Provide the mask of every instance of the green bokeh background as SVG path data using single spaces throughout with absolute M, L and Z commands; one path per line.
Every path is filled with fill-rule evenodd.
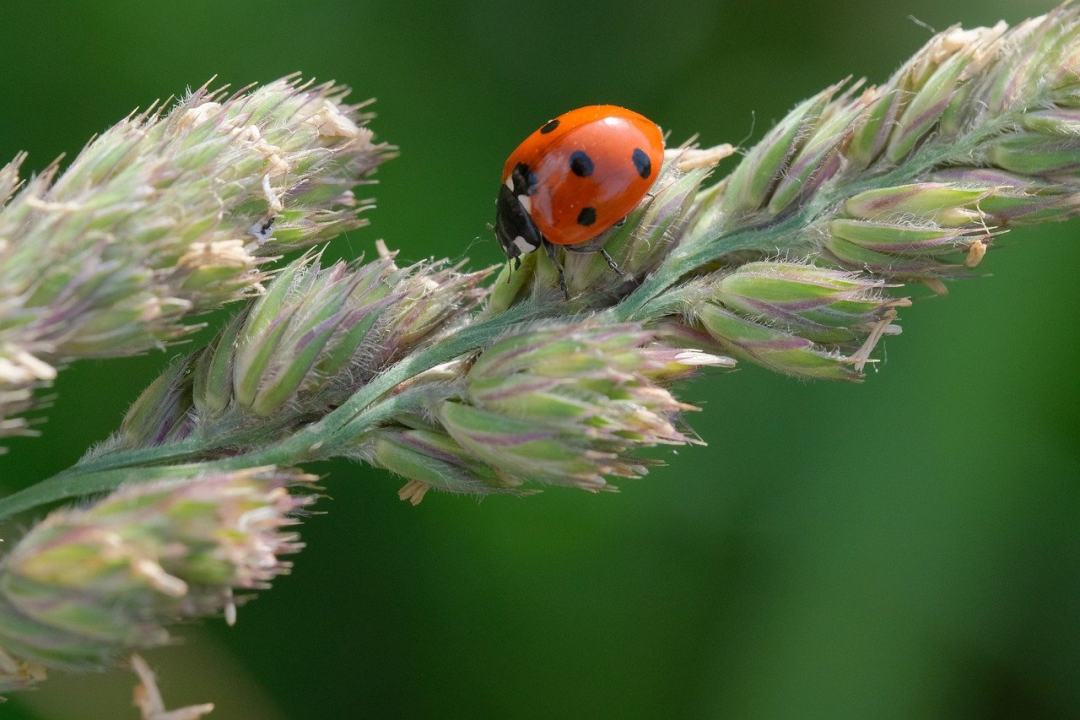
M 557 489 L 526 499 L 430 496 L 416 509 L 396 500 L 397 479 L 355 464 L 323 465 L 332 499 L 304 528 L 308 549 L 274 590 L 242 609 L 237 628 L 214 622 L 181 630 L 182 645 L 150 653 L 170 706 L 214 699 L 217 718 L 468 717 L 968 718 L 1080 716 L 1080 386 L 1077 312 L 1080 222 L 1013 232 L 1002 239 L 983 265 L 987 278 L 954 285 L 948 298 L 917 290 L 919 302 L 903 314 L 904 336 L 886 341 L 881 366 L 862 386 L 799 383 L 753 368 L 699 380 L 681 393 L 706 409 L 692 420 L 710 446 L 685 450 L 649 477 L 602 496 Z M 626 104 L 656 119 L 678 141 L 698 131 L 706 144 L 757 137 L 794 102 L 851 73 L 884 80 L 929 34 L 909 14 L 933 27 L 1017 20 L 1050 9 L 1047 0 L 908 0 L 893 2 L 777 0 L 411 3 L 400 1 L 6 2 L 0 11 L 0 158 L 28 149 L 32 170 L 81 144 L 135 107 L 199 84 L 214 74 L 236 86 L 298 71 L 351 84 L 358 98 L 378 97 L 375 130 L 402 150 L 381 172 L 372 226 L 340 239 L 335 252 L 355 257 L 382 236 L 406 258 L 468 255 L 476 265 L 498 261 L 498 251 L 487 229 L 503 157 L 526 132 L 562 109 L 597 102 Z M 11 491 L 60 470 L 106 435 L 167 357 L 159 353 L 144 358 L 79 364 L 62 374 L 44 438 L 15 442 L 0 463 L 0 486 Z M 88 678 L 59 677 L 0 709 L 3 718 L 129 718 L 130 675 L 116 671 Z

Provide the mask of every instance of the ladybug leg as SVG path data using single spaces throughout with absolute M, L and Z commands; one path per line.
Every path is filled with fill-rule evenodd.
M 628 277 L 628 273 L 623 272 L 615 261 L 605 248 L 601 247 L 598 251 L 611 269 L 613 271 L 625 279 Z
M 632 276 L 622 271 L 612 256 L 606 250 L 604 245 L 611 236 L 611 230 L 589 241 L 576 246 L 572 245 L 563 246 L 567 252 L 582 253 L 599 253 L 603 258 L 611 269 L 625 281 L 629 281 L 634 280 Z M 625 217 L 620 223 L 625 223 Z
M 564 268 L 557 258 L 555 245 L 550 243 L 545 237 L 542 242 L 548 257 L 557 270 L 560 288 L 564 296 L 565 300 L 570 300 L 570 296 L 565 279 Z
M 507 262 L 510 272 L 507 273 L 507 284 L 510 284 L 512 279 L 512 273 L 520 270 L 522 263 L 521 256 L 516 256 L 512 258 L 509 258 Z

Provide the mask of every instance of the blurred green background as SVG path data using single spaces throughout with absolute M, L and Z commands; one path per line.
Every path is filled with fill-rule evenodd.
M 982 280 L 953 285 L 950 297 L 922 299 L 902 316 L 905 334 L 884 344 L 884 362 L 862 387 L 798 383 L 752 368 L 699 380 L 681 394 L 706 408 L 692 420 L 710 446 L 684 451 L 667 466 L 613 496 L 552 489 L 534 498 L 473 500 L 432 494 L 416 509 L 396 500 L 396 479 L 354 464 L 323 466 L 332 500 L 303 528 L 308 545 L 293 574 L 241 612 L 237 628 L 218 622 L 183 629 L 181 646 L 150 653 L 170 706 L 215 700 L 215 718 L 463 717 L 976 718 L 1080 717 L 1080 395 L 1076 268 L 1080 265 L 1080 222 L 1011 233 L 989 255 Z M 25 148 L 36 170 L 139 106 L 217 76 L 237 86 L 298 71 L 351 84 L 356 98 L 377 97 L 375 131 L 401 148 L 401 156 L 380 171 L 373 225 L 340 240 L 336 251 L 354 257 L 382 236 L 408 260 L 442 254 L 490 264 L 500 257 L 488 230 L 501 163 L 509 150 L 540 122 L 572 106 L 600 102 L 622 103 L 652 116 L 678 141 L 698 131 L 706 144 L 757 137 L 795 101 L 850 73 L 882 80 L 929 35 L 910 15 L 935 28 L 1018 20 L 1051 8 L 1047 0 L 907 0 L 885 4 L 850 0 L 773 0 L 431 3 L 334 1 L 6 2 L 0 15 L 0 158 Z M 76 365 L 61 376 L 44 438 L 14 442 L 0 467 L 5 492 L 61 470 L 108 433 L 167 356 L 143 358 Z M 116 670 L 99 677 L 57 677 L 0 709 L 3 718 L 130 718 L 130 675 Z

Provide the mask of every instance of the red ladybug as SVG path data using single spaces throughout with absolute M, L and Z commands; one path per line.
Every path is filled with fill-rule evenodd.
M 509 156 L 503 169 L 495 227 L 497 237 L 509 260 L 520 262 L 520 257 L 543 246 L 552 254 L 555 245 L 569 250 L 605 252 L 591 243 L 626 216 L 641 201 L 657 179 L 663 160 L 664 140 L 658 125 L 638 113 L 613 105 L 593 105 L 572 110 L 547 122 L 523 141 Z

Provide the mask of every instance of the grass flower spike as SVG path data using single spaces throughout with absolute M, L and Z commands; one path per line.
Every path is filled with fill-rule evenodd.
M 749 262 L 725 274 L 715 274 L 681 289 L 689 304 L 691 320 L 704 329 L 720 346 L 739 359 L 755 362 L 780 373 L 806 378 L 856 380 L 881 336 L 898 334 L 901 328 L 893 323 L 897 308 L 911 304 L 906 298 L 891 298 L 885 295 L 886 282 L 866 275 L 782 261 Z
M 92 141 L 62 173 L 56 163 L 17 189 L 20 157 L 0 172 L 0 427 L 11 433 L 28 431 L 28 425 L 13 418 L 27 408 L 26 391 L 53 380 L 57 365 L 76 358 L 126 356 L 159 347 L 196 327 L 190 317 L 257 292 L 266 275 L 264 263 L 286 251 L 325 241 L 364 222 L 356 213 L 370 204 L 353 196 L 353 188 L 392 153 L 388 145 L 375 143 L 356 107 L 344 104 L 346 89 L 330 84 L 315 86 L 288 79 L 232 95 L 200 88 L 166 111 L 156 107 L 131 115 Z
M 466 375 L 463 402 L 447 399 L 436 412 L 439 420 L 459 445 L 506 475 L 518 478 L 517 485 L 529 480 L 598 490 L 607 487 L 606 476 L 637 477 L 644 475 L 650 462 L 635 456 L 637 450 L 658 445 L 681 445 L 697 441 L 678 426 L 680 413 L 696 409 L 675 399 L 658 381 L 688 375 L 699 366 L 724 363 L 722 359 L 689 350 L 684 353 L 652 345 L 656 336 L 633 325 L 591 326 L 584 324 L 527 330 L 499 341 L 482 354 Z
M 485 295 L 476 287 L 488 272 L 462 273 L 442 264 L 423 263 L 400 269 L 388 256 L 363 265 L 338 262 L 324 269 L 315 255 L 293 261 L 268 283 L 266 293 L 231 320 L 206 349 L 174 364 L 135 401 L 115 435 L 94 451 L 94 455 L 190 439 L 221 440 L 225 445 L 241 443 L 240 433 L 249 441 L 268 442 L 337 407 L 392 362 L 440 333 L 450 332 L 460 313 L 474 307 Z
M 106 668 L 128 649 L 161 645 L 170 639 L 165 626 L 183 619 L 235 613 L 234 592 L 264 589 L 290 566 L 279 557 L 296 552 L 302 547 L 292 529 L 297 513 L 314 501 L 314 495 L 291 495 L 290 486 L 311 484 L 312 476 L 273 468 L 209 474 L 189 480 L 166 481 L 121 489 L 88 507 L 54 512 L 30 531 L 0 562 L 0 687 L 11 690 L 44 677 L 45 668 L 81 670 Z
M 231 407 L 237 412 L 263 418 L 287 413 L 283 406 L 299 394 L 312 399 L 348 367 L 360 345 L 365 341 L 382 308 L 391 301 L 389 279 L 393 267 L 387 262 L 377 262 L 351 272 L 343 262 L 324 269 L 303 260 L 289 266 L 271 284 L 266 294 L 255 302 L 241 323 L 233 323 L 215 344 L 213 353 L 207 353 L 195 379 L 200 386 L 194 402 L 206 420 Z

